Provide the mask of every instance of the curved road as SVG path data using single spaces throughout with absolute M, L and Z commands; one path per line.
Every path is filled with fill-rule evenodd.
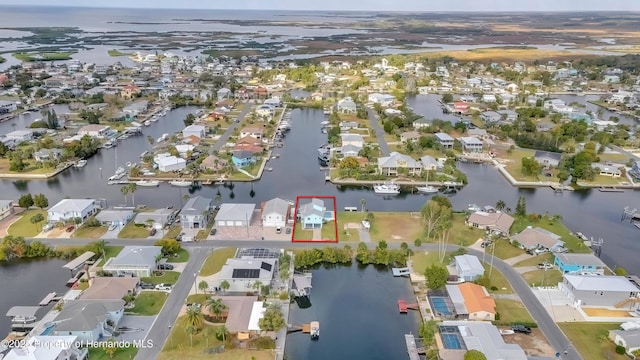
M 189 275 L 197 272 L 203 264 L 206 258 L 215 248 L 224 247 L 293 248 L 314 248 L 328 246 L 324 243 L 293 243 L 285 241 L 266 240 L 262 241 L 244 240 L 218 240 L 212 241 L 182 243 L 183 247 L 189 251 L 191 255 L 182 276 L 178 280 L 164 306 L 149 332 L 146 338 L 154 341 L 154 347 L 149 349 L 141 349 L 136 358 L 145 359 L 155 358 L 160 351 L 170 331 L 169 325 L 173 324 L 177 318 L 180 309 L 194 283 L 194 277 Z M 558 352 L 562 354 L 562 359 L 571 360 L 583 360 L 580 355 L 554 321 L 518 272 L 510 265 L 501 259 L 484 253 L 484 259 L 486 263 L 491 263 L 493 257 L 493 267 L 501 273 L 510 284 L 552 347 Z M 63 239 L 36 239 L 50 245 L 85 245 L 97 239 L 81 239 L 77 238 Z M 103 239 L 109 244 L 130 245 L 149 245 L 149 240 L 129 239 Z M 467 247 L 467 253 L 483 260 L 483 252 Z M 437 251 L 439 244 L 423 244 L 420 249 Z M 449 245 L 446 251 L 455 251 L 460 247 L 453 245 Z M 388 248 L 399 248 L 401 244 L 395 243 L 389 243 Z M 367 247 L 375 247 L 378 243 L 367 243 Z M 352 247 L 357 244 L 353 242 Z

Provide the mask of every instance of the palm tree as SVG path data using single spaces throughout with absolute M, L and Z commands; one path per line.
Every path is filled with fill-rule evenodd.
M 192 326 L 197 330 L 202 326 L 203 320 L 203 315 L 201 309 L 198 307 L 188 307 L 187 311 L 186 312 L 184 320 L 187 326 L 187 327 Z
M 506 208 L 506 203 L 502 200 L 498 200 L 496 203 L 495 207 L 496 209 L 497 210 L 501 211 Z
M 220 286 L 225 293 L 230 287 L 229 281 L 225 280 L 221 282 Z
M 215 197 L 215 201 L 218 206 L 219 206 L 222 200 L 222 197 L 220 193 L 218 192 Z
M 135 196 L 134 194 L 137 189 L 137 184 L 135 183 L 130 183 L 126 186 L 128 187 L 128 192 L 132 194 L 132 203 L 135 208 Z
M 148 135 L 147 138 L 147 140 L 152 147 L 155 142 L 154 138 L 150 135 Z
M 216 316 L 216 319 L 220 319 L 219 318 L 223 311 L 227 309 L 227 306 L 223 303 L 221 299 L 209 298 L 211 299 L 208 299 L 205 305 L 208 310 Z
M 203 280 L 198 283 L 198 287 L 205 295 L 209 286 L 207 282 L 204 280 Z
M 216 337 L 222 340 L 223 344 L 226 340 L 226 338 L 229 334 L 229 332 L 227 328 L 223 325 L 218 327 L 217 327 L 215 331 Z
M 366 202 L 367 201 L 363 198 L 360 199 L 361 212 L 364 212 L 365 210 Z
M 127 194 L 129 193 L 129 189 L 128 186 L 124 186 L 120 188 L 120 190 L 125 199 L 125 206 L 127 203 Z
M 255 291 L 256 293 L 260 291 L 262 284 L 259 280 L 257 280 L 252 284 L 252 287 Z
M 197 333 L 198 329 L 194 326 L 190 325 L 186 327 L 185 328 L 185 332 L 190 338 L 191 347 L 193 347 L 193 335 Z

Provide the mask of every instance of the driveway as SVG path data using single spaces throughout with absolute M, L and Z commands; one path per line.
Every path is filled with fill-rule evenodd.
M 107 232 L 101 237 L 106 238 L 118 238 L 118 235 L 119 233 L 122 229 L 123 228 L 119 226 L 115 228 L 117 229 L 111 230 L 107 230 Z
M 382 156 L 389 156 L 390 153 L 390 149 L 388 145 L 384 136 L 385 135 L 384 131 L 380 125 L 378 118 L 373 109 L 367 107 L 367 113 L 372 127 L 375 132 L 376 136 Z
M 358 230 L 359 236 L 359 241 L 362 242 L 368 243 L 371 242 L 370 234 L 369 231 L 363 229 L 359 229 L 361 230 Z
M 130 342 L 135 341 L 140 341 L 144 339 L 156 318 L 156 316 L 144 316 L 124 315 L 118 326 L 118 330 L 120 334 L 116 340 L 120 341 Z
M 9 216 L 1 221 L 0 222 L 0 237 L 4 237 L 8 235 L 8 228 L 15 222 L 19 220 L 21 216 L 15 215 L 15 214 Z

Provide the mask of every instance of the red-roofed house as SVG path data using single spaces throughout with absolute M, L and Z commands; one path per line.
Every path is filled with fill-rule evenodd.
M 454 103 L 454 111 L 458 113 L 466 113 L 469 109 L 469 104 L 465 102 L 459 101 Z
M 121 91 L 121 96 L 126 99 L 130 99 L 137 95 L 141 91 L 139 87 L 131 84 L 124 86 Z

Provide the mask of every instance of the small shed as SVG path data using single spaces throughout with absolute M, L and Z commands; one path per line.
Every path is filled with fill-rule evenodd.
M 473 281 L 482 276 L 485 270 L 478 258 L 476 256 L 464 254 L 464 255 L 455 256 L 455 266 L 458 273 L 459 277 L 467 281 Z

